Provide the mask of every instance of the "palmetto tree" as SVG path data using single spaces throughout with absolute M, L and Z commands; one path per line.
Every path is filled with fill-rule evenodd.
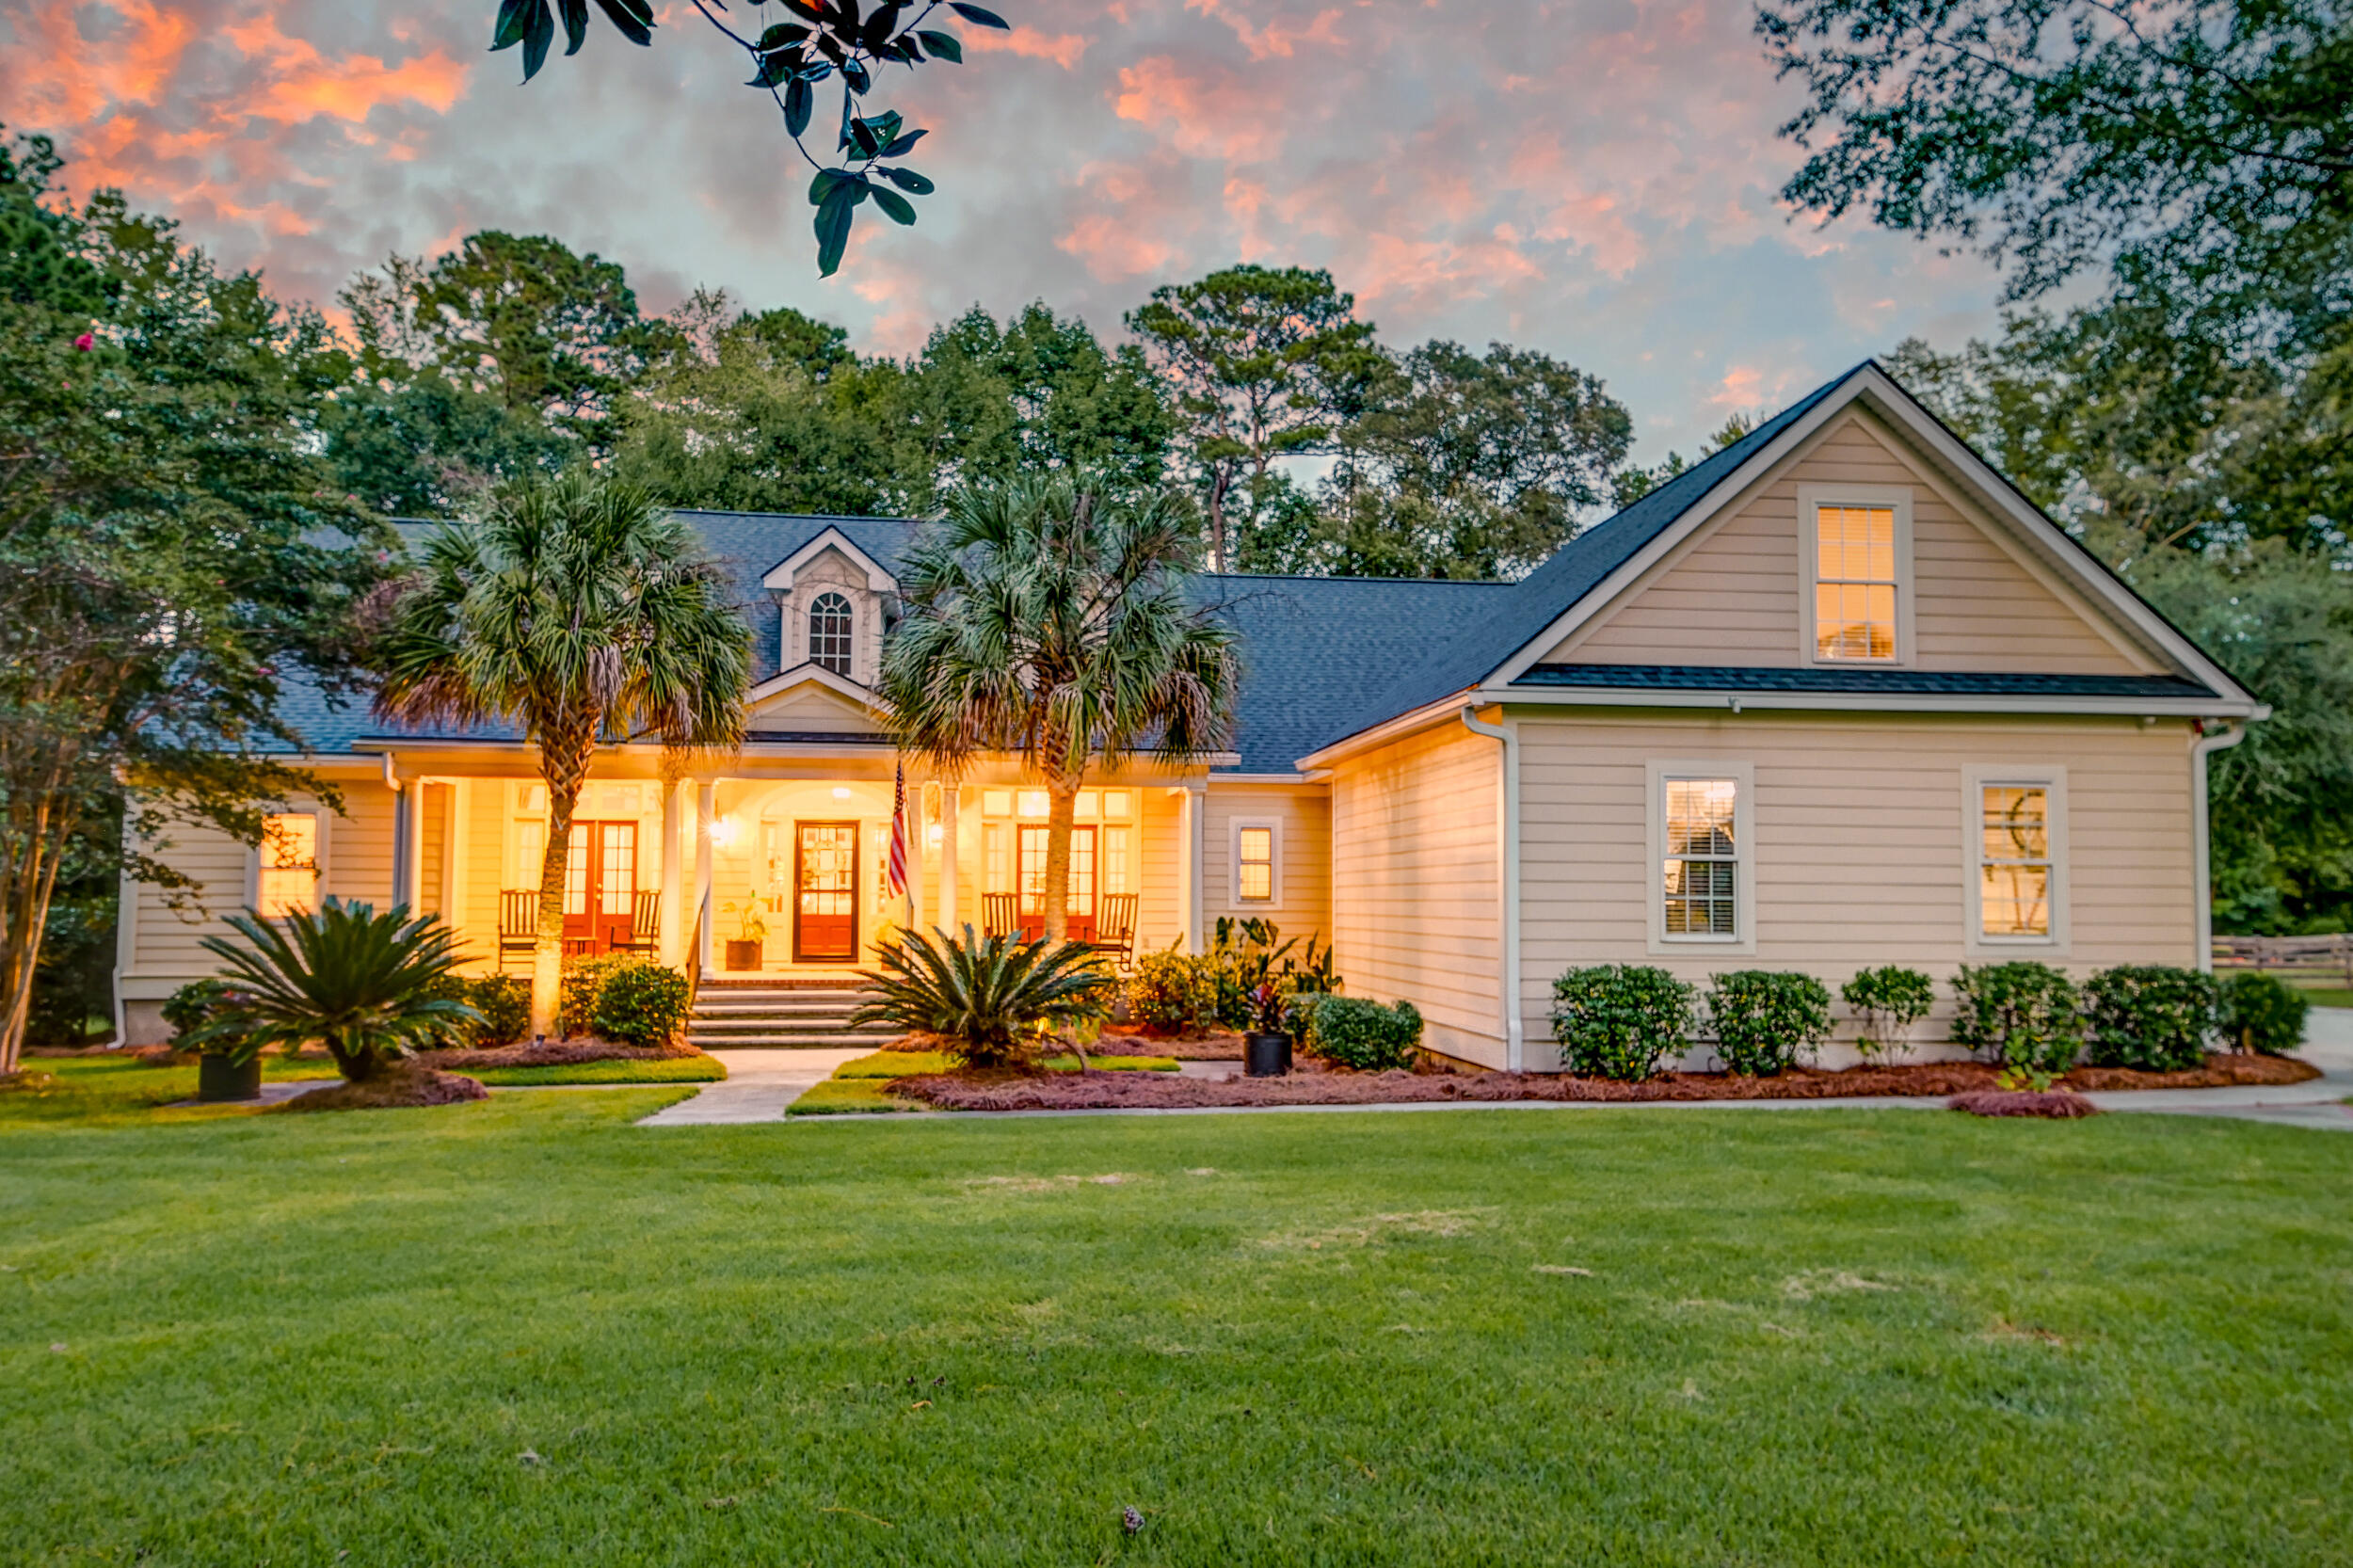
M 499 492 L 472 519 L 436 531 L 422 546 L 419 566 L 393 603 L 376 656 L 383 675 L 374 706 L 381 717 L 422 724 L 514 723 L 536 750 L 550 806 L 532 981 L 531 1032 L 545 1035 L 554 1027 L 560 977 L 566 873 L 572 818 L 599 743 L 651 737 L 664 747 L 665 768 L 675 770 L 698 754 L 736 749 L 744 735 L 750 636 L 722 574 L 690 529 L 637 488 L 576 470 L 555 478 L 526 481 Z
M 1066 931 L 1069 853 L 1077 793 L 1090 767 L 1113 768 L 1139 753 L 1181 764 L 1227 746 L 1238 665 L 1233 634 L 1187 593 L 1198 539 L 1195 520 L 1170 496 L 1130 498 L 1101 490 L 1081 477 L 1057 474 L 965 489 L 912 546 L 899 577 L 905 614 L 884 656 L 880 686 L 900 745 L 953 779 L 984 753 L 1013 753 L 1045 778 L 1050 801 L 1045 906 L 1046 936 L 1058 943 Z

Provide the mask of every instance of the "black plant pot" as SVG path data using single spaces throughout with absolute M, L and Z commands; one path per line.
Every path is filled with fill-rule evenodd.
M 1245 1074 L 1252 1077 L 1281 1076 L 1288 1074 L 1292 1066 L 1292 1041 L 1287 1033 L 1252 1032 L 1245 1035 Z
M 239 1063 L 225 1055 L 204 1054 L 200 1057 L 200 1075 L 197 1097 L 200 1103 L 248 1101 L 261 1097 L 262 1064 L 258 1053 Z

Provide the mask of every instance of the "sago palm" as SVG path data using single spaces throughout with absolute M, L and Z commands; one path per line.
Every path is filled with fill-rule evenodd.
M 272 1045 L 295 1048 L 315 1040 L 326 1046 L 344 1077 L 356 1082 L 376 1077 L 388 1063 L 462 1025 L 482 1021 L 473 1007 L 448 997 L 443 983 L 460 959 L 457 936 L 432 916 L 411 919 L 406 905 L 378 916 L 369 904 L 346 904 L 329 896 L 318 909 L 268 921 L 252 911 L 227 919 L 243 942 L 209 936 L 202 945 L 224 961 L 227 999 L 214 1016 L 188 1037 L 194 1045 L 223 1047 L 241 1059 Z
M 988 754 L 1013 754 L 1044 777 L 1049 796 L 1044 934 L 1057 943 L 1066 933 L 1069 853 L 1077 795 L 1090 767 L 1112 769 L 1140 753 L 1177 765 L 1197 760 L 1228 745 L 1238 666 L 1233 635 L 1187 592 L 1198 544 L 1194 520 L 1176 498 L 1117 496 L 1079 478 L 1058 474 L 963 490 L 911 547 L 899 578 L 905 614 L 884 656 L 880 685 L 899 744 L 952 779 Z
M 966 1061 L 977 1065 L 1002 1065 L 1022 1059 L 1033 1045 L 1039 1026 L 1075 1022 L 1105 1012 L 1113 984 L 1095 951 L 1082 943 L 1023 942 L 1005 935 L 980 939 L 968 923 L 961 943 L 941 933 L 937 943 L 918 933 L 903 932 L 880 949 L 876 962 L 881 971 L 859 971 L 866 991 L 872 997 L 853 1013 L 851 1023 L 884 1022 L 955 1039 Z
M 666 768 L 683 767 L 697 754 L 736 749 L 743 741 L 750 636 L 722 573 L 691 529 L 637 488 L 576 470 L 556 478 L 527 481 L 499 491 L 476 517 L 435 531 L 420 548 L 418 568 L 396 598 L 379 644 L 380 682 L 374 707 L 381 717 L 419 724 L 513 723 L 536 751 L 549 806 L 532 982 L 531 1032 L 551 1032 L 558 1005 L 566 872 L 573 814 L 600 742 L 658 740 Z

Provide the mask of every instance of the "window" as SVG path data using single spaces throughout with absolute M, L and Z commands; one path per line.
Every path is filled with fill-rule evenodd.
M 2053 934 L 2050 792 L 2043 784 L 1985 783 L 1979 787 L 1979 934 L 1982 938 L 2049 940 Z
M 1011 856 L 1008 843 L 1009 826 L 1001 822 L 986 822 L 984 825 L 984 891 L 999 893 L 1014 891 Z
M 1108 895 L 1125 894 L 1134 890 L 1130 878 L 1130 828 L 1110 825 L 1102 830 L 1102 891 Z
M 1102 792 L 1102 813 L 1105 820 L 1118 822 L 1130 820 L 1132 794 L 1127 790 L 1112 790 Z
M 1012 815 L 1012 791 L 1003 789 L 987 789 L 983 791 L 983 813 L 984 817 L 1000 817 Z
M 266 815 L 260 850 L 256 906 L 264 919 L 278 919 L 310 912 L 315 907 L 318 872 L 318 817 L 305 812 Z
M 1701 939 L 1737 938 L 1739 932 L 1740 839 L 1737 819 L 1739 785 L 1732 778 L 1669 778 L 1664 781 L 1665 856 L 1663 865 L 1664 933 L 1668 938 Z
M 1273 903 L 1277 901 L 1279 834 L 1275 824 L 1265 822 L 1237 822 L 1233 830 L 1233 854 L 1232 900 L 1236 903 Z
M 1048 792 L 1041 790 L 1022 790 L 1017 794 L 1018 813 L 1022 818 L 1043 820 L 1049 815 L 1050 800 Z
M 1887 662 L 1897 658 L 1897 511 L 1893 505 L 1815 505 L 1816 564 L 1814 634 L 1816 658 L 1822 660 Z
M 846 596 L 829 591 L 817 597 L 810 606 L 808 620 L 808 660 L 840 676 L 850 677 L 852 670 L 853 611 Z

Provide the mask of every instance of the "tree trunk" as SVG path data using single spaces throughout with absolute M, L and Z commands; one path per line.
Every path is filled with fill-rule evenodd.
M 1065 939 L 1067 929 L 1070 848 L 1075 813 L 1075 800 L 1082 774 L 1066 777 L 1048 776 L 1049 801 L 1048 838 L 1044 898 L 1045 936 L 1049 944 L 1058 944 Z
M 561 986 L 565 904 L 571 825 L 593 755 L 592 731 L 584 741 L 560 746 L 552 742 L 542 744 L 542 776 L 548 790 L 548 823 L 539 886 L 538 912 L 533 962 L 530 1034 L 535 1037 L 556 1034 Z
M 40 947 L 58 871 L 76 813 L 67 808 L 53 789 L 33 791 L 29 813 L 20 802 L 7 824 L 8 843 L 0 852 L 0 1077 L 19 1071 Z
M 1226 568 L 1225 501 L 1231 485 L 1231 472 L 1226 463 L 1221 460 L 1213 469 L 1209 503 L 1210 537 L 1209 568 L 1212 572 L 1224 572 Z

